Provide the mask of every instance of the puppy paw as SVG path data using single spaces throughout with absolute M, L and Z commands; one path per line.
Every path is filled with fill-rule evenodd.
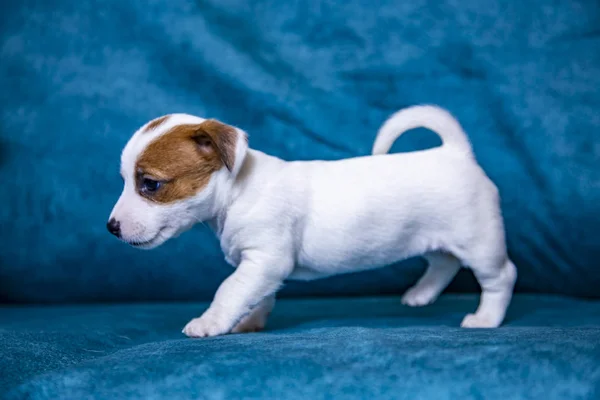
M 222 335 L 229 333 L 229 328 L 217 319 L 210 316 L 205 313 L 205 314 L 198 318 L 193 319 L 183 328 L 182 333 L 191 338 L 212 337 Z
M 232 329 L 232 333 L 241 333 L 258 332 L 264 329 L 266 324 L 267 318 L 270 313 L 252 313 L 244 318 Z
M 463 320 L 460 327 L 467 328 L 496 328 L 501 324 L 497 320 L 497 318 L 494 318 L 488 315 L 474 313 L 476 314 L 468 314 Z
M 413 307 L 418 307 L 427 305 L 433 303 L 437 297 L 437 293 L 426 288 L 422 288 L 417 286 L 414 286 L 407 291 L 402 297 L 401 300 L 402 304 Z
M 241 322 L 232 329 L 232 333 L 247 333 L 258 332 L 263 330 L 265 325 L 265 321 L 245 320 Z

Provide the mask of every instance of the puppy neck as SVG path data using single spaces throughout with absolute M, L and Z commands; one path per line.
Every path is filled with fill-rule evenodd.
M 273 168 L 275 164 L 283 164 L 286 162 L 278 158 L 268 155 L 256 150 L 249 149 L 245 158 L 236 176 L 227 175 L 228 171 L 218 171 L 224 175 L 218 178 L 217 190 L 215 191 L 214 204 L 214 208 L 215 212 L 214 216 L 210 221 L 206 221 L 211 227 L 218 237 L 220 237 L 227 220 L 231 208 L 238 204 L 245 204 L 244 201 L 258 197 L 263 190 L 264 186 L 269 184 L 269 173 L 278 168 Z M 252 205 L 252 199 L 247 202 Z

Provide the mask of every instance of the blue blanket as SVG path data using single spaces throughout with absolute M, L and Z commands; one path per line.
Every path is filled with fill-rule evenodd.
M 488 400 L 529 399 L 560 400 L 568 399 L 597 400 L 600 394 L 600 301 L 518 295 L 510 308 L 506 325 L 496 330 L 465 330 L 457 327 L 463 316 L 478 306 L 475 295 L 443 296 L 435 305 L 422 309 L 403 307 L 397 298 L 379 298 L 316 300 L 284 300 L 278 304 L 264 332 L 195 340 L 182 337 L 181 327 L 205 308 L 207 304 L 146 304 L 0 308 L 0 398 L 8 400 L 77 399 L 113 400 L 118 399 L 266 399 L 407 400 L 484 399 Z
M 229 270 L 211 233 L 201 227 L 153 252 L 139 252 L 115 241 L 105 230 L 106 219 L 121 189 L 118 167 L 120 151 L 134 130 L 149 119 L 168 113 L 183 112 L 221 119 L 248 130 L 251 146 L 286 159 L 336 159 L 368 154 L 379 124 L 394 110 L 418 103 L 437 103 L 456 114 L 471 138 L 478 160 L 500 189 L 510 252 L 520 272 L 517 290 L 589 296 L 599 296 L 600 222 L 600 5 L 599 1 L 445 0 L 327 1 L 164 0 L 146 1 L 4 1 L 0 7 L 0 295 L 0 301 L 29 302 L 208 299 Z M 423 261 L 410 260 L 379 271 L 345 276 L 307 284 L 288 284 L 284 295 L 399 293 L 422 272 Z M 435 136 L 419 131 L 399 141 L 394 150 L 407 151 L 437 144 Z M 463 272 L 452 289 L 469 291 L 477 288 L 469 274 Z

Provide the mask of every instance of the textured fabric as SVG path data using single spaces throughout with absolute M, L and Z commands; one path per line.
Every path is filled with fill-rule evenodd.
M 203 304 L 72 306 L 42 308 L 10 307 L 0 309 L 0 342 L 2 358 L 0 365 L 0 398 L 15 399 L 224 399 L 247 398 L 296 399 L 533 399 L 598 399 L 600 394 L 600 301 L 572 300 L 561 298 L 518 296 L 509 311 L 507 325 L 495 330 L 464 330 L 457 327 L 465 313 L 475 310 L 477 300 L 474 295 L 443 296 L 438 303 L 420 310 L 400 306 L 398 298 L 380 298 L 324 300 L 283 300 L 278 303 L 264 333 L 233 335 L 210 339 L 186 339 L 180 332 L 181 327 L 204 308 Z
M 171 0 L 157 1 L 25 0 L 1 2 L 0 16 L 0 301 L 207 300 L 228 272 L 213 234 L 201 227 L 154 252 L 141 252 L 117 242 L 104 230 L 107 217 L 122 188 L 117 168 L 121 149 L 134 130 L 149 119 L 175 111 L 222 119 L 249 131 L 251 146 L 286 159 L 333 159 L 368 154 L 378 127 L 393 110 L 418 103 L 435 103 L 450 109 L 466 127 L 480 163 L 500 188 L 511 254 L 520 271 L 518 290 L 599 296 L 600 222 L 600 113 L 600 38 L 600 3 L 595 0 L 461 0 L 361 1 Z M 307 284 L 289 284 L 283 294 L 398 293 L 416 279 L 423 263 L 415 260 L 382 270 Z M 408 150 L 437 144 L 436 137 L 419 132 L 402 139 L 395 150 Z M 472 280 L 465 274 L 454 289 L 473 290 Z

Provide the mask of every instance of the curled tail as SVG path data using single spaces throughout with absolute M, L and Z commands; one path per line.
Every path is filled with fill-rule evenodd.
M 447 111 L 439 107 L 431 105 L 420 105 L 406 108 L 394 113 L 380 128 L 373 146 L 372 155 L 388 153 L 394 142 L 406 131 L 416 128 L 426 128 L 434 132 L 439 135 L 443 143 L 443 147 L 451 148 L 472 155 L 472 147 L 464 131 L 458 121 Z

